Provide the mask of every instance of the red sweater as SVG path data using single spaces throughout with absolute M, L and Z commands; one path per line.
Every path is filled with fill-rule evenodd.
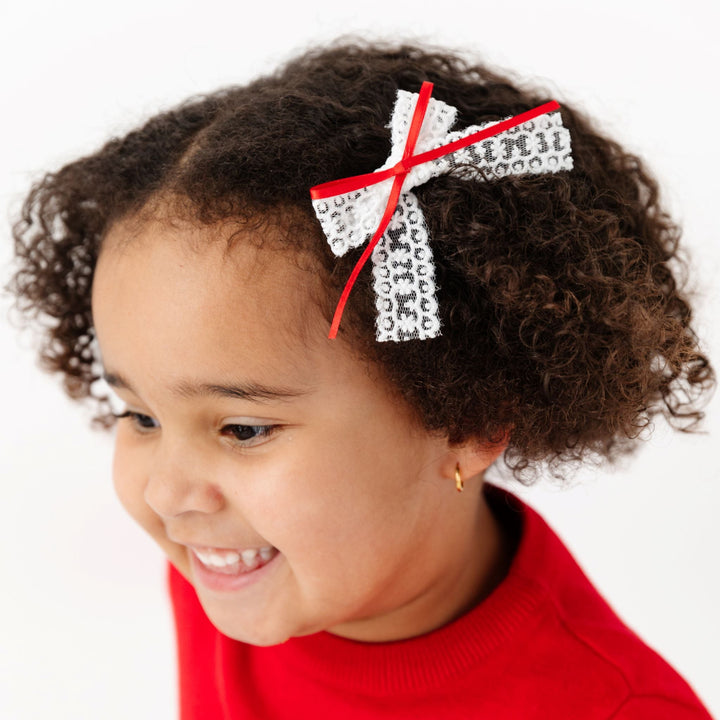
M 353 642 L 325 632 L 292 640 L 274 647 L 254 647 L 226 638 L 209 623 L 190 584 L 171 566 L 170 587 L 178 635 L 181 720 L 264 720 L 341 718 L 345 720 L 392 719 L 581 720 L 708 720 L 710 716 L 686 682 L 659 656 L 626 627 L 592 585 L 554 532 L 532 508 L 506 491 L 486 483 L 486 498 L 503 523 L 515 526 L 521 539 L 508 574 L 488 598 L 462 618 L 425 636 L 384 644 Z

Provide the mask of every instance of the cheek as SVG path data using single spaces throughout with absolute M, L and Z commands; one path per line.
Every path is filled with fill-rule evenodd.
M 304 564 L 317 562 L 346 565 L 348 555 L 360 556 L 386 550 L 395 529 L 402 528 L 409 517 L 400 508 L 407 509 L 406 488 L 392 486 L 397 474 L 367 453 L 344 453 L 337 450 L 342 445 L 330 444 L 326 453 L 312 453 L 310 448 L 298 447 L 294 453 L 286 452 L 282 462 L 273 467 L 264 479 L 266 488 L 264 511 L 258 511 L 259 503 L 252 503 L 251 522 L 258 522 L 257 529 L 262 532 L 293 560 Z
M 142 456 L 142 451 L 137 450 L 124 434 L 129 431 L 120 425 L 117 432 L 113 465 L 113 484 L 117 495 L 121 503 L 130 516 L 137 522 L 162 549 L 168 558 L 186 579 L 190 580 L 190 570 L 186 551 L 168 539 L 163 521 L 150 507 L 145 500 L 145 490 L 147 482 L 147 469 Z
M 125 509 L 135 521 L 153 535 L 158 532 L 158 528 L 161 524 L 159 518 L 154 514 L 145 501 L 146 472 L 138 453 L 131 452 L 125 436 L 126 430 L 120 425 L 117 431 L 113 463 L 113 483 L 116 494 Z

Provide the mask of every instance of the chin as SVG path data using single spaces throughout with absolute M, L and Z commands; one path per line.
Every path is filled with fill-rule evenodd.
M 261 634 L 255 632 L 247 633 L 226 632 L 219 628 L 217 629 L 224 635 L 232 640 L 257 647 L 270 647 L 280 645 L 288 641 L 292 636 L 277 633 Z
M 220 613 L 216 608 L 203 606 L 210 621 L 217 630 L 230 639 L 247 644 L 260 647 L 268 647 L 282 644 L 294 636 L 310 633 L 294 632 L 283 623 L 275 621 L 271 618 L 260 620 L 251 617 L 243 618 L 242 609 L 236 609 L 229 613 L 225 611 Z

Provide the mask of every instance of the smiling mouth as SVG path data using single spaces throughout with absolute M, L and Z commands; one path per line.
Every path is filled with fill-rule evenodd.
M 190 548 L 192 553 L 206 570 L 223 575 L 240 575 L 254 571 L 267 564 L 280 552 L 270 545 L 258 548 L 250 548 L 242 550 L 231 550 L 215 548 Z

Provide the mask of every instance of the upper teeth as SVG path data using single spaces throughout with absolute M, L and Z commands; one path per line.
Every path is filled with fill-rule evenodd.
M 240 551 L 215 549 L 202 549 L 193 548 L 193 551 L 202 563 L 211 567 L 223 568 L 239 563 L 241 558 L 243 563 L 250 568 L 254 567 L 259 563 L 258 556 L 262 561 L 266 562 L 272 557 L 273 549 L 270 545 L 262 548 L 253 548 Z

